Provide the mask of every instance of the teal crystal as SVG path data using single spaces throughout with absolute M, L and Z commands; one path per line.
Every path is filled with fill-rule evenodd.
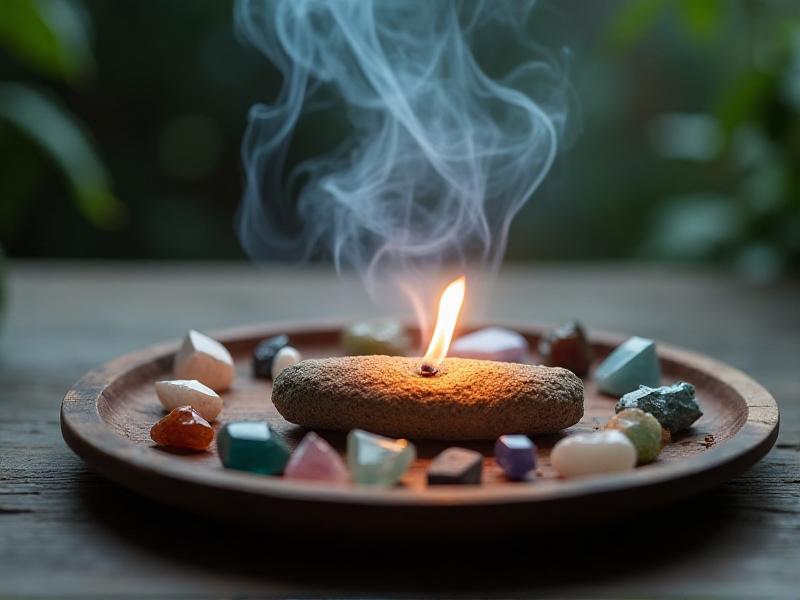
M 405 473 L 416 458 L 416 450 L 413 444 L 404 439 L 393 439 L 369 433 L 355 428 L 349 434 L 347 440 L 347 459 L 352 478 L 357 484 L 388 487 L 395 485 Z
M 688 428 L 703 415 L 695 396 L 695 389 L 693 385 L 682 381 L 672 385 L 655 388 L 643 386 L 632 392 L 625 394 L 617 403 L 615 408 L 617 413 L 630 408 L 638 408 L 653 415 L 663 427 L 667 429 L 673 434 Z
M 290 452 L 288 446 L 281 437 L 272 430 L 268 423 L 263 422 L 234 422 L 224 425 L 217 434 L 217 448 L 218 454 L 224 466 L 228 468 L 268 475 L 278 474 L 282 472 L 289 458 Z
M 598 367 L 594 376 L 600 390 L 604 393 L 618 397 L 637 389 L 640 385 L 651 386 L 659 386 L 661 378 L 661 370 L 656 352 L 655 343 L 651 340 L 639 337 L 631 337 L 612 352 Z

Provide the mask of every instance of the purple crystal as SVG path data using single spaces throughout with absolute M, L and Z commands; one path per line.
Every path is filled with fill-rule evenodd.
M 508 478 L 514 480 L 524 479 L 528 473 L 534 470 L 536 466 L 536 446 L 526 435 L 502 435 L 495 444 L 495 459 L 497 463 L 503 470 Z

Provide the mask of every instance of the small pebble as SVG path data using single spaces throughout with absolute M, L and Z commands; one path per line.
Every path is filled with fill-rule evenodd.
M 637 453 L 637 460 L 639 464 L 651 462 L 659 455 L 662 447 L 662 427 L 654 416 L 639 409 L 634 408 L 624 410 L 616 414 L 606 425 L 606 429 L 620 431 L 626 435 L 635 446 Z
M 405 328 L 401 323 L 391 320 L 382 320 L 384 321 L 356 323 L 343 331 L 341 341 L 345 355 L 355 356 L 364 355 L 376 355 L 403 356 L 407 355 L 409 347 L 409 338 Z
M 274 358 L 278 351 L 289 344 L 289 339 L 287 335 L 279 335 L 264 340 L 259 343 L 254 350 L 252 361 L 252 368 L 254 377 L 269 379 L 272 377 L 272 367 Z
M 282 371 L 288 367 L 298 363 L 303 359 L 300 353 L 296 348 L 289 346 L 285 346 L 279 350 L 275 355 L 272 366 L 272 379 L 275 380 Z
M 245 421 L 228 423 L 219 430 L 217 437 L 217 451 L 223 465 L 228 468 L 268 475 L 278 474 L 282 472 L 289 458 L 290 452 L 288 447 L 284 440 L 264 421 Z
M 496 463 L 501 467 L 508 478 L 512 480 L 524 480 L 530 472 L 536 469 L 536 446 L 526 435 L 503 435 L 496 441 L 494 451 Z
M 550 455 L 552 465 L 561 476 L 568 477 L 625 471 L 635 468 L 637 457 L 636 449 L 628 437 L 619 431 L 613 430 L 606 430 L 597 432 L 577 434 L 561 439 L 553 448 Z
M 208 421 L 213 421 L 223 408 L 223 401 L 215 391 L 196 380 L 167 380 L 155 382 L 155 389 L 159 399 L 166 410 L 170 411 L 180 406 L 190 406 Z
M 167 415 L 160 420 L 151 428 L 150 437 L 158 445 L 176 448 L 202 451 L 207 449 L 213 440 L 214 435 L 213 428 L 201 415 L 190 406 L 181 406 L 174 409 Z
M 352 478 L 357 484 L 388 487 L 395 485 L 402 477 L 416 458 L 416 449 L 412 443 L 404 439 L 393 439 L 373 434 L 354 428 L 347 436 L 347 460 Z
M 637 390 L 626 394 L 618 401 L 615 408 L 619 412 L 629 408 L 639 408 L 652 414 L 662 426 L 674 434 L 688 428 L 703 415 L 695 396 L 695 387 L 687 382 L 679 382 L 673 385 L 657 387 L 640 386 Z
M 474 485 L 482 483 L 483 454 L 475 451 L 457 447 L 451 447 L 438 454 L 431 463 L 427 472 L 427 479 L 428 485 L 469 484 Z
M 349 481 L 349 473 L 344 462 L 336 450 L 321 437 L 313 432 L 309 432 L 303 438 L 288 461 L 284 473 L 285 478 L 319 481 L 335 483 L 343 483 Z
M 224 346 L 215 340 L 194 330 L 190 330 L 187 334 L 180 349 L 175 355 L 173 367 L 175 379 L 182 380 L 197 380 L 217 392 L 225 391 L 233 383 L 235 372 L 232 356 Z
M 604 393 L 618 397 L 636 389 L 641 385 L 658 386 L 661 378 L 660 364 L 656 352 L 655 343 L 651 340 L 638 337 L 632 337 L 616 348 L 597 368 L 594 376 L 600 390 Z
M 524 362 L 528 353 L 528 342 L 521 334 L 507 329 L 496 327 L 492 327 L 476 331 L 456 339 L 449 349 L 448 356 L 504 362 Z
M 593 352 L 589 343 L 582 325 L 576 321 L 565 324 L 544 334 L 540 340 L 538 348 L 543 362 L 546 366 L 554 366 L 567 368 L 580 377 L 586 376 L 593 360 Z
M 671 443 L 671 432 L 667 429 L 662 426 L 661 433 L 661 442 L 662 448 L 666 446 Z

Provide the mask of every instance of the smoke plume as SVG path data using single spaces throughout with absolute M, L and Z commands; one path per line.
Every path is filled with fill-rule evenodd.
M 443 273 L 494 271 L 502 260 L 511 220 L 539 186 L 552 164 L 566 123 L 568 91 L 560 60 L 530 40 L 533 2 L 517 0 L 239 0 L 234 11 L 239 33 L 271 61 L 284 78 L 276 100 L 252 107 L 242 149 L 246 183 L 237 223 L 243 247 L 255 259 L 330 257 L 338 269 L 355 269 L 372 295 L 397 284 L 418 304 L 428 302 L 428 294 L 441 289 Z M 331 152 L 304 160 L 287 173 L 287 154 L 298 124 L 317 111 L 331 111 L 346 122 L 345 133 Z M 525 57 L 499 73 L 510 55 Z

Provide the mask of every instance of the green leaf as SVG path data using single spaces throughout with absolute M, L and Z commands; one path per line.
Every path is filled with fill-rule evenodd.
M 85 15 L 78 5 L 68 0 L 1 0 L 0 5 L 0 45 L 41 75 L 76 82 L 90 74 L 94 67 L 89 41 L 89 32 Z
M 0 83 L 0 117 L 21 131 L 37 144 L 61 169 L 70 187 L 73 199 L 83 216 L 99 228 L 110 229 L 121 225 L 126 214 L 125 206 L 110 191 L 109 175 L 87 137 L 73 118 L 57 101 L 30 87 L 16 83 Z
M 619 52 L 627 51 L 641 39 L 648 30 L 657 20 L 665 4 L 664 0 L 628 0 L 614 17 L 607 31 L 607 39 L 613 49 Z

